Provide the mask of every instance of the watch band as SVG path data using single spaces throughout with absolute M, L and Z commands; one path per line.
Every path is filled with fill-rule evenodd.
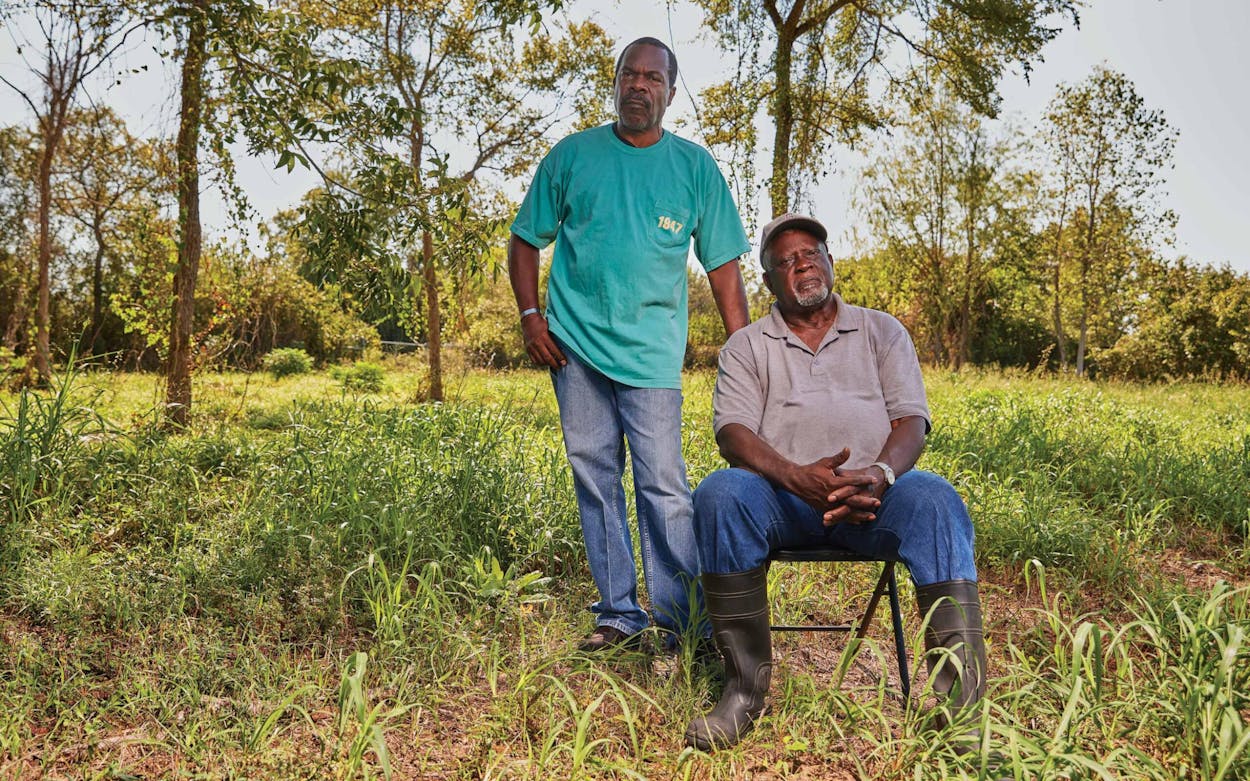
M 884 474 L 887 487 L 891 486 L 895 483 L 896 477 L 894 472 L 890 465 L 882 461 L 879 461 L 869 465 L 881 468 Z

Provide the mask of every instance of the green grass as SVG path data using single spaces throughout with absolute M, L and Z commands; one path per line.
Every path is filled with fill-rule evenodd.
M 53 394 L 0 395 L 0 777 L 529 778 L 742 778 L 1237 778 L 1248 777 L 1246 545 L 1250 506 L 1250 388 L 1193 384 L 1144 388 L 992 374 L 928 375 L 935 426 L 921 465 L 947 475 L 969 501 L 977 526 L 993 680 L 982 712 L 983 751 L 960 758 L 897 693 L 886 630 L 879 626 L 852 664 L 840 639 L 779 637 L 771 714 L 742 746 L 710 757 L 682 749 L 683 726 L 716 699 L 715 676 L 684 658 L 589 660 L 571 649 L 589 626 L 590 585 L 549 380 L 542 372 L 453 371 L 444 404 L 418 404 L 423 378 L 410 361 L 388 361 L 378 390 L 350 389 L 323 372 L 288 376 L 217 374 L 198 377 L 191 434 L 171 435 L 157 429 L 161 381 L 148 375 L 78 374 Z M 870 586 L 871 567 L 841 573 L 796 565 L 772 573 L 775 609 L 788 615 L 842 617 Z M 683 433 L 692 483 L 721 465 L 710 430 L 711 372 L 688 375 Z M 915 657 L 918 621 L 906 586 L 903 600 Z

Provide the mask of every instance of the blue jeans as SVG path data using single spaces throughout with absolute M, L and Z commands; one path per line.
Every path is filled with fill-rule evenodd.
M 757 473 L 733 468 L 717 471 L 702 481 L 694 493 L 695 525 L 703 572 L 723 574 L 746 571 L 763 565 L 771 548 L 807 544 L 827 543 L 905 563 L 917 587 L 959 579 L 977 580 L 973 553 L 975 532 L 965 503 L 949 483 L 936 474 L 917 470 L 906 471 L 885 493 L 875 521 L 863 524 L 840 523 L 825 528 L 821 515 L 794 494 L 776 488 Z
M 589 567 L 600 597 L 591 607 L 599 626 L 611 626 L 632 635 L 651 624 L 638 599 L 636 570 L 623 486 L 626 441 L 631 455 L 642 564 L 647 591 L 656 626 L 679 633 L 686 630 L 692 616 L 702 616 L 691 499 L 682 452 L 681 419 L 682 392 L 678 389 L 635 388 L 614 381 L 583 363 L 566 348 L 567 365 L 552 374 L 567 455 L 571 466 Z

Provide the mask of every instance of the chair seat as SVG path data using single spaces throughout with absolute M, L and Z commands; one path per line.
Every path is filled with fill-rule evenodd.
M 910 698 L 910 681 L 905 642 L 894 567 L 898 560 L 874 555 L 865 555 L 842 547 L 830 545 L 812 545 L 778 548 L 771 551 L 768 562 L 808 563 L 812 562 L 837 563 L 882 562 L 882 571 L 868 604 L 857 624 L 823 625 L 771 625 L 771 631 L 854 632 L 860 638 L 866 636 L 881 596 L 888 596 L 890 605 L 900 683 L 904 698 Z
M 807 546 L 784 547 L 773 549 L 768 557 L 770 561 L 797 562 L 874 562 L 899 561 L 898 559 L 886 558 L 875 555 L 866 555 L 841 547 L 829 545 L 813 545 Z

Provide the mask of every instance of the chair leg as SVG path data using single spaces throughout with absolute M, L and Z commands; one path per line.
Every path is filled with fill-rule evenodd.
M 856 634 L 857 638 L 862 639 L 866 636 L 882 595 L 888 593 L 892 593 L 894 575 L 893 570 L 894 562 L 885 562 L 880 577 L 862 616 Z
M 829 625 L 770 625 L 770 631 L 781 631 L 854 632 L 857 639 L 865 638 L 883 595 L 889 597 L 897 665 L 902 693 L 905 699 L 910 699 L 910 676 L 906 644 L 899 600 L 895 565 L 894 561 L 885 561 L 880 575 L 868 602 L 858 622 L 851 624 Z
M 894 636 L 897 666 L 899 671 L 900 685 L 905 699 L 910 699 L 910 682 L 907 657 L 897 585 L 895 562 L 888 561 L 883 564 L 882 572 L 856 633 L 857 637 L 861 639 L 865 637 L 882 595 L 886 594 L 889 598 Z
M 894 562 L 886 564 L 889 568 L 889 594 L 895 643 L 896 656 L 899 672 L 901 689 L 905 700 L 910 700 L 910 680 L 905 639 L 899 602 L 897 583 L 894 568 Z

